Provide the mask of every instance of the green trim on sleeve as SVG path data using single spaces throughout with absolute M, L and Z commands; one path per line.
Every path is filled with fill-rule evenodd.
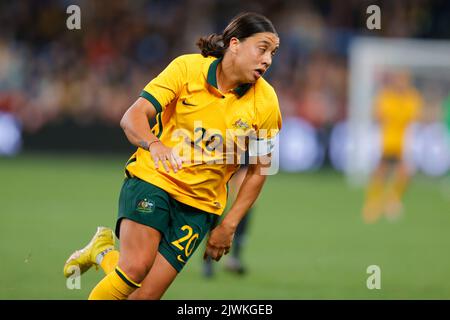
M 161 118 L 161 114 L 160 112 L 157 116 L 158 128 L 158 133 L 156 137 L 159 139 L 160 138 L 163 131 L 162 119 Z
M 140 95 L 140 97 L 144 98 L 150 102 L 155 108 L 158 114 L 162 112 L 162 107 L 161 105 L 155 97 L 149 93 L 147 91 L 143 90 Z

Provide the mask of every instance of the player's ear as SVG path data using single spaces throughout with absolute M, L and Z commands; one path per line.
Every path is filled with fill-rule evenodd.
M 228 48 L 228 50 L 234 54 L 237 54 L 238 52 L 238 48 L 240 44 L 240 40 L 238 38 L 234 37 L 233 36 L 230 40 Z

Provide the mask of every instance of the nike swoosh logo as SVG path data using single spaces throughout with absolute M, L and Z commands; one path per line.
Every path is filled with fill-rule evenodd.
M 183 263 L 187 263 L 182 259 L 181 255 L 178 255 L 177 258 L 177 260 Z
M 189 103 L 185 100 L 183 100 L 182 103 L 183 105 L 192 106 L 196 106 L 196 104 L 193 104 Z

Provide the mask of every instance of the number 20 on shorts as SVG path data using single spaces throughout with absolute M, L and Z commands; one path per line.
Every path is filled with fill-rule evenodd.
M 197 241 L 199 237 L 198 233 L 193 234 L 193 229 L 189 225 L 185 225 L 181 228 L 182 232 L 187 230 L 187 234 L 184 236 L 172 242 L 172 244 L 180 250 L 185 252 L 185 256 L 188 257 L 192 254 L 194 248 Z M 186 241 L 186 244 L 183 248 L 183 243 L 185 243 Z

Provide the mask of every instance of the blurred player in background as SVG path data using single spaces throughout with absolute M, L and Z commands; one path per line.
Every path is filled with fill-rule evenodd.
M 241 221 L 236 229 L 231 250 L 231 256 L 229 256 L 225 262 L 225 270 L 241 275 L 245 274 L 248 271 L 243 262 L 242 255 L 242 250 L 246 241 L 250 216 L 252 215 L 253 207 L 247 211 L 245 216 Z M 237 195 L 245 177 L 248 168 L 247 165 L 243 165 L 229 181 L 229 193 L 231 204 L 237 196 Z M 208 278 L 213 276 L 214 272 L 213 265 L 211 257 L 204 260 L 203 272 L 204 276 Z
M 417 89 L 413 86 L 410 73 L 405 70 L 391 73 L 386 86 L 381 89 L 375 99 L 375 117 L 380 127 L 381 135 L 382 158 L 369 183 L 363 210 L 363 218 L 366 223 L 375 223 L 384 213 L 390 220 L 399 217 L 403 210 L 402 198 L 410 178 L 410 171 L 404 159 L 405 133 L 409 126 L 419 118 L 422 105 L 422 98 Z
M 270 165 L 270 155 L 274 147 L 274 139 L 281 127 L 281 116 L 275 91 L 262 77 L 272 63 L 272 59 L 279 46 L 279 38 L 271 22 L 263 16 L 255 13 L 245 13 L 233 19 L 221 35 L 213 34 L 197 41 L 202 54 L 183 55 L 172 61 L 169 66 L 146 86 L 138 99 L 127 111 L 120 122 L 129 141 L 138 148 L 126 164 L 126 178 L 123 184 L 119 201 L 119 214 L 116 226 L 116 235 L 120 240 L 120 253 L 114 248 L 114 233 L 109 228 L 100 228 L 88 246 L 75 252 L 64 265 L 64 276 L 70 276 L 70 268 L 79 266 L 82 273 L 94 265 L 100 265 L 107 275 L 92 290 L 89 300 L 159 299 L 185 265 L 206 234 L 211 229 L 204 256 L 218 261 L 229 251 L 237 226 L 258 196 L 266 178 L 262 170 Z M 250 156 L 256 158 L 256 163 L 250 165 L 235 201 L 223 220 L 216 224 L 225 209 L 227 197 L 226 184 L 239 167 L 239 154 L 236 150 L 250 150 Z M 264 137 L 255 136 L 245 145 L 238 139 L 241 134 L 245 139 L 251 131 Z M 228 144 L 229 138 L 233 148 L 221 152 L 217 151 Z M 149 120 L 156 117 L 157 123 L 151 130 Z M 174 150 L 181 139 L 182 150 Z M 231 129 L 236 129 L 233 137 L 228 136 Z M 229 157 L 236 160 L 229 164 Z

